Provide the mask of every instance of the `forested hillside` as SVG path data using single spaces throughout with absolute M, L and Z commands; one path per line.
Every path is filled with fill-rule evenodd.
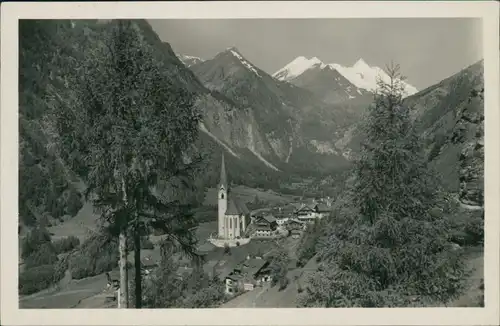
M 58 223 L 76 214 L 83 204 L 82 192 L 85 188 L 87 170 L 83 165 L 84 157 L 83 148 L 76 148 L 70 143 L 64 144 L 65 150 L 61 148 L 61 139 L 56 131 L 55 121 L 62 113 L 69 116 L 78 109 L 74 95 L 85 83 L 84 67 L 91 56 L 103 46 L 102 39 L 110 30 L 108 23 L 94 20 L 62 21 L 46 21 L 23 21 L 20 25 L 20 77 L 19 81 L 20 171 L 20 182 L 19 213 L 21 225 L 46 224 Z M 176 56 L 169 44 L 162 42 L 147 22 L 138 20 L 135 24 L 143 38 L 144 46 L 148 46 L 162 66 L 164 73 L 171 82 L 191 92 L 196 106 L 205 116 L 219 114 L 219 125 L 223 122 L 234 129 L 239 125 L 251 124 L 251 115 L 239 111 L 238 106 L 217 92 L 207 90 Z M 232 156 L 229 160 L 233 182 L 256 186 L 279 188 L 279 174 L 266 166 L 249 150 L 239 149 L 237 156 Z M 205 182 L 210 186 L 214 184 L 222 150 L 224 144 L 205 133 L 200 132 L 200 138 L 196 146 L 199 153 L 203 154 L 206 167 L 198 189 L 202 192 Z M 209 130 L 212 135 L 223 135 L 224 128 L 214 127 Z M 70 135 L 73 130 L 66 130 Z M 230 139 L 236 139 L 233 134 Z

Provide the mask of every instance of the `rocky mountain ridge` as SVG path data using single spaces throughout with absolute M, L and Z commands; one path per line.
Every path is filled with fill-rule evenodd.
M 293 164 L 297 151 L 302 150 L 308 152 L 312 155 L 328 156 L 337 160 L 345 160 L 335 150 L 332 140 L 337 137 L 338 127 L 345 113 L 319 99 L 314 93 L 289 83 L 279 81 L 257 67 L 247 59 L 236 48 L 232 47 L 221 52 L 211 59 L 189 67 L 204 85 L 210 90 L 219 92 L 235 103 L 248 110 L 252 110 L 258 124 L 265 132 L 265 136 L 272 151 L 262 151 L 262 157 L 276 165 Z

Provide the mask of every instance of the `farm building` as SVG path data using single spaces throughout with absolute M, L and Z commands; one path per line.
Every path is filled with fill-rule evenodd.
M 148 275 L 155 269 L 160 265 L 162 259 L 160 250 L 158 249 L 151 250 L 143 249 L 141 252 L 141 266 L 143 274 Z M 130 252 L 127 258 L 129 263 L 134 264 L 135 262 L 134 252 Z
M 294 214 L 297 219 L 304 221 L 313 221 L 316 219 L 320 219 L 327 216 L 330 213 L 331 209 L 330 207 L 323 203 L 315 204 L 303 204 L 300 208 L 296 210 Z
M 290 231 L 297 230 L 304 230 L 306 226 L 306 222 L 301 220 L 295 219 L 289 219 L 285 224 L 286 229 Z
M 270 279 L 270 271 L 266 268 L 269 264 L 265 259 L 246 259 L 235 266 L 233 270 L 225 277 L 226 293 L 233 294 L 242 291 L 251 291 L 257 286 L 259 286 Z
M 255 217 L 253 224 L 254 231 L 253 234 L 254 237 L 270 237 L 275 235 L 278 224 L 277 221 L 275 217 L 271 215 L 264 215 L 266 216 L 261 216 Z

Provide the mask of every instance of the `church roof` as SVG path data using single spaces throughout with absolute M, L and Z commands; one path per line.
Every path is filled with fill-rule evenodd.
M 244 202 L 240 201 L 241 200 L 233 199 L 232 198 L 228 200 L 228 206 L 225 215 L 245 215 L 249 213 L 249 211 Z
M 221 171 L 220 176 L 219 187 L 224 186 L 225 189 L 227 189 L 227 179 L 226 175 L 225 166 L 224 154 L 222 154 Z

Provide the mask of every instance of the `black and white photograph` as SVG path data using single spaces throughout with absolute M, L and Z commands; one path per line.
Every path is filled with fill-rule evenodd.
M 485 262 L 485 225 L 498 206 L 485 190 L 485 95 L 498 96 L 498 87 L 485 83 L 485 23 L 481 17 L 189 18 L 127 18 L 108 16 L 101 18 L 19 18 L 17 38 L 17 86 L 17 108 L 1 106 L 17 113 L 16 170 L 1 173 L 16 175 L 17 187 L 10 188 L 17 213 L 17 255 L 8 264 L 18 265 L 17 298 L 19 313 L 46 309 L 92 309 L 85 316 L 102 309 L 175 309 L 212 311 L 220 319 L 234 308 L 295 308 L 305 312 L 313 308 L 485 308 L 485 292 L 491 291 L 490 309 L 498 304 L 498 283 L 485 282 L 485 265 L 497 274 L 498 248 L 489 248 L 493 263 Z M 236 316 L 244 323 L 253 310 L 243 309 Z M 2 205 L 8 187 L 2 184 Z M 16 218 L 2 214 L 2 221 Z M 494 188 L 499 178 L 491 175 Z M 498 34 L 494 44 L 498 55 Z

